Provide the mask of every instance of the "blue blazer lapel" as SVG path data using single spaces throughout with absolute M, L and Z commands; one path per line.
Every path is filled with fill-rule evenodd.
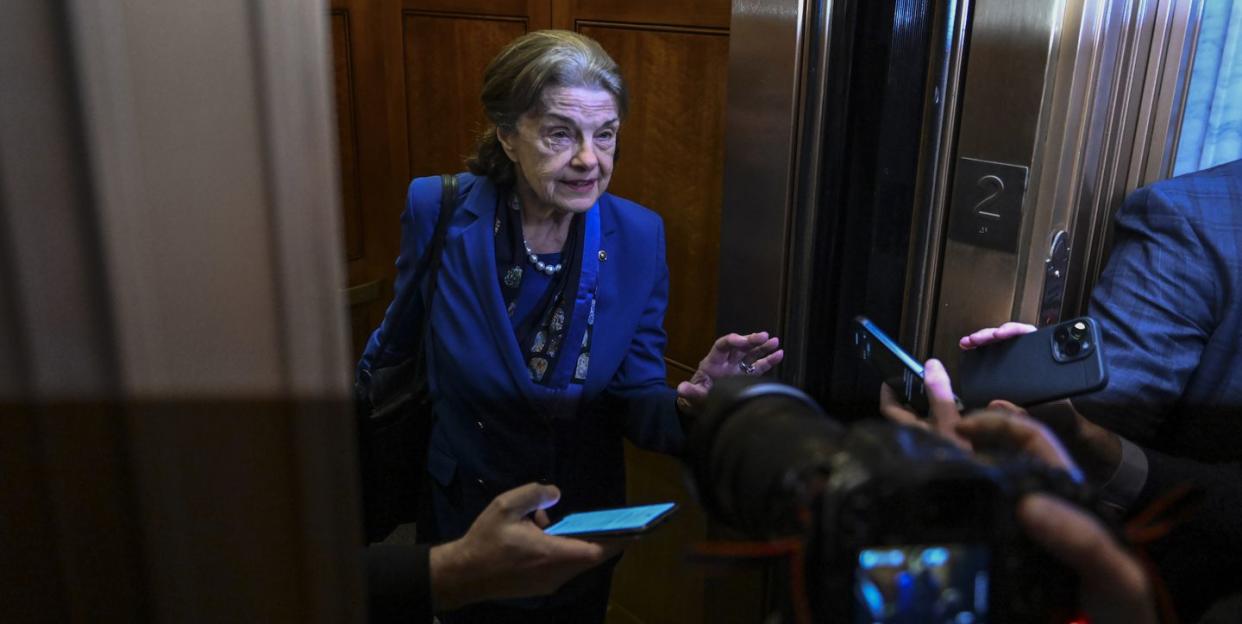
M 496 272 L 494 230 L 497 202 L 495 187 L 486 179 L 476 178 L 476 182 L 470 190 L 462 206 L 467 218 L 456 241 L 449 240 L 447 244 L 454 244 L 460 247 L 459 252 L 465 257 L 464 268 L 469 274 L 469 280 L 482 306 L 495 352 L 509 371 L 514 384 L 529 401 L 532 397 L 530 390 L 529 374 L 522 359 L 503 301 Z
M 611 379 L 616 364 L 625 354 L 628 343 L 618 343 L 608 329 L 614 327 L 616 306 L 611 305 L 613 297 L 619 296 L 619 277 L 617 260 L 618 250 L 616 211 L 603 195 L 595 208 L 600 211 L 600 222 L 601 234 L 599 251 L 607 258 L 599 263 L 598 276 L 598 297 L 591 355 L 592 364 L 589 369 L 584 389 L 584 397 L 587 401 L 603 391 Z

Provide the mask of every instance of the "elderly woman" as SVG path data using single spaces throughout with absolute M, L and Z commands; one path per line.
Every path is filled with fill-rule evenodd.
M 662 220 L 654 212 L 605 192 L 612 175 L 628 97 L 616 64 L 595 41 L 570 31 L 539 31 L 518 38 L 493 59 L 485 72 L 482 99 L 491 126 L 481 137 L 467 174 L 460 174 L 456 208 L 448 226 L 437 287 L 431 301 L 427 350 L 429 378 L 437 417 L 428 454 L 437 540 L 460 537 L 495 495 L 533 480 L 558 485 L 563 497 L 551 515 L 625 504 L 622 435 L 645 449 L 679 453 L 683 439 L 682 419 L 695 413 L 715 378 L 734 373 L 762 374 L 780 362 L 783 353 L 766 333 L 720 337 L 691 380 L 673 390 L 665 384 L 663 319 L 669 288 Z M 450 615 L 445 621 L 604 621 L 611 565 L 576 578 L 548 599 L 501 605 L 484 605 Z M 395 298 L 422 281 L 413 269 L 433 237 L 440 204 L 441 184 L 439 177 L 417 179 L 410 183 Z M 400 323 L 390 313 L 370 340 L 359 369 L 388 365 L 401 349 L 380 348 L 409 342 L 416 323 Z

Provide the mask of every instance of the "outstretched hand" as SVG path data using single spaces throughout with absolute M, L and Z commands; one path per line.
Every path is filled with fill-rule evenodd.
M 745 336 L 732 333 L 717 339 L 709 353 L 703 358 L 691 379 L 678 385 L 678 408 L 684 412 L 694 414 L 700 411 L 715 380 L 724 377 L 736 375 L 764 375 L 782 361 L 784 354 L 778 338 L 769 336 L 768 332 L 757 332 Z
M 551 594 L 567 581 L 588 569 L 620 553 L 627 543 L 622 541 L 599 543 L 545 534 L 543 528 L 549 523 L 545 510 L 558 502 L 560 493 L 557 487 L 532 483 L 502 493 L 489 504 L 462 538 L 433 548 L 430 552 L 431 584 L 436 611 L 450 610 L 477 601 Z

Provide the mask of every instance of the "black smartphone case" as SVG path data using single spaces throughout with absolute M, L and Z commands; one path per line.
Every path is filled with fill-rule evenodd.
M 1006 341 L 965 352 L 960 364 L 956 384 L 959 396 L 968 408 L 981 408 L 996 399 L 1003 399 L 1021 406 L 1029 406 L 1100 390 L 1107 385 L 1108 374 L 1097 324 L 1091 319 L 1084 317 L 1059 323 Z M 1080 342 L 1081 352 L 1067 358 L 1063 346 L 1058 348 L 1057 330 L 1081 322 L 1087 325 L 1087 335 Z M 1090 348 L 1081 348 L 1084 339 Z

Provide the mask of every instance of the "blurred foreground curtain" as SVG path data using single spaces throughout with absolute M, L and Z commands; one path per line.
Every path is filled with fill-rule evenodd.
M 1202 18 L 1173 175 L 1188 173 L 1226 162 L 1242 158 L 1242 0 L 1205 0 Z

